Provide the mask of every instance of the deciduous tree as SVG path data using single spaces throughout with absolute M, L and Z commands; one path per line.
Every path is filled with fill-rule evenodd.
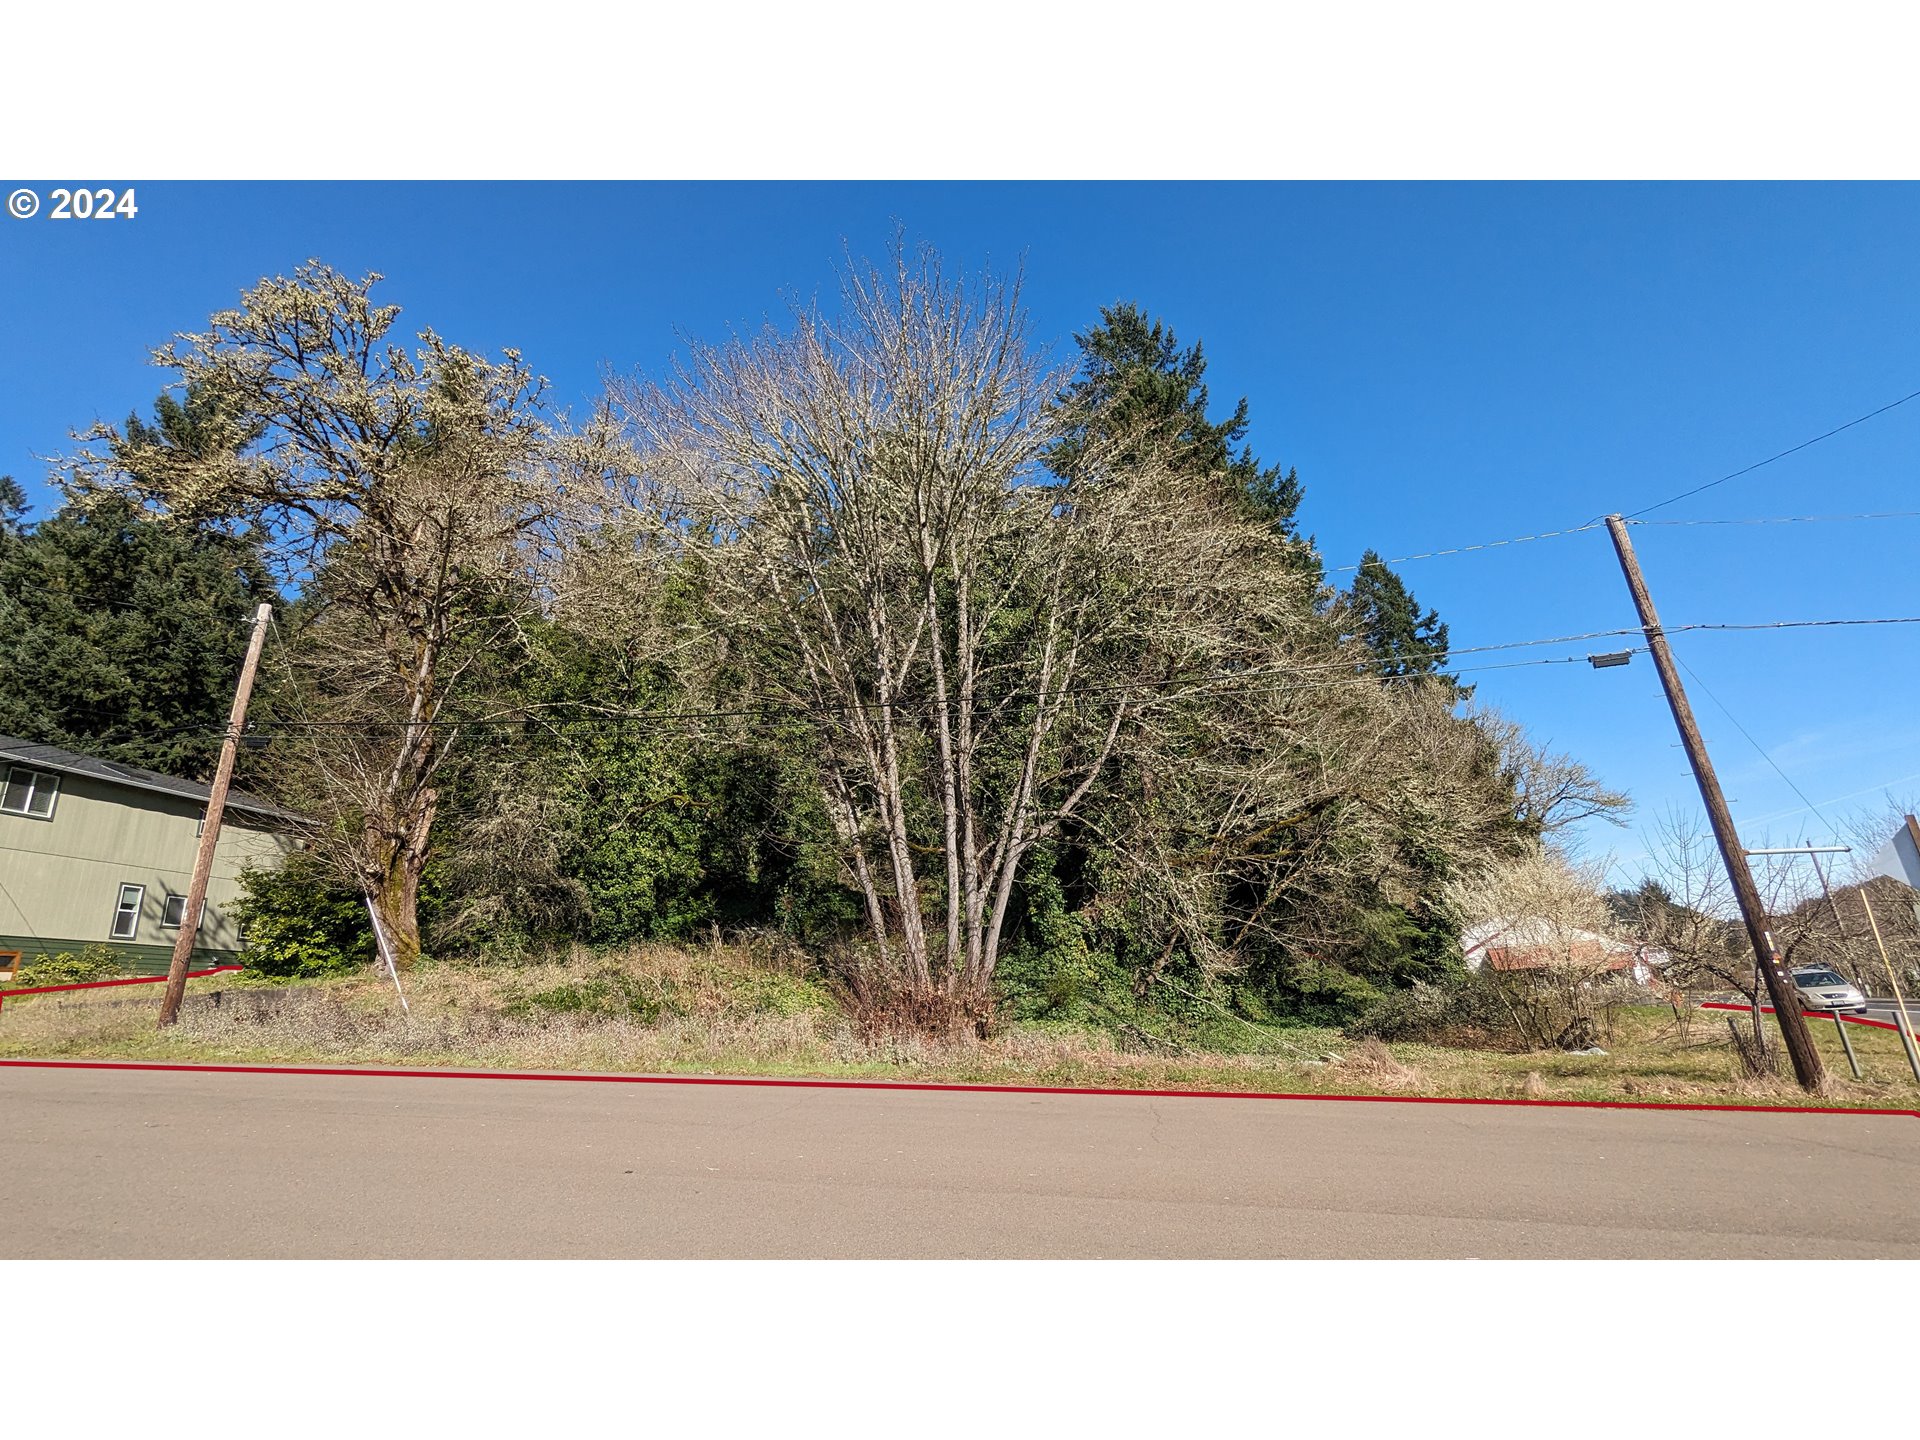
M 1311 611 L 1259 562 L 1280 543 L 1272 528 L 1221 507 L 1196 504 L 1184 438 L 1092 422 L 1031 344 L 1014 281 L 951 282 L 931 254 L 899 254 L 890 270 L 856 267 L 845 276 L 839 313 L 798 309 L 788 329 L 697 351 L 669 383 L 623 385 L 616 398 L 638 450 L 631 515 L 661 516 L 705 574 L 717 624 L 735 645 L 754 649 L 762 696 L 812 715 L 821 784 L 876 952 L 912 993 L 984 1009 L 1022 863 L 1078 810 L 1116 758 L 1205 678 L 1244 660 L 1245 637 Z M 1070 436 L 1074 459 L 1060 465 L 1058 446 Z
M 410 349 L 392 335 L 399 307 L 374 303 L 375 274 L 355 281 L 316 261 L 256 285 L 199 333 L 181 335 L 155 352 L 155 363 L 176 373 L 191 399 L 155 426 L 95 427 L 68 469 L 77 496 L 124 495 L 179 526 L 260 525 L 288 579 L 302 588 L 304 618 L 289 680 L 288 705 L 300 706 L 301 778 L 288 796 L 315 818 L 319 837 L 374 900 L 405 964 L 419 949 L 417 898 L 439 795 L 435 784 L 487 669 L 514 640 L 519 617 L 536 603 L 555 507 L 555 432 L 543 408 L 544 385 L 512 350 L 491 361 L 423 329 Z

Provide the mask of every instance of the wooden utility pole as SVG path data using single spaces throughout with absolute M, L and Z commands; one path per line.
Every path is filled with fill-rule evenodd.
M 1606 521 L 1666 695 L 1705 806 L 1798 1081 L 1802 1088 L 1812 1092 L 1821 1086 L 1824 1070 L 1791 979 L 1775 950 L 1762 903 L 1726 802 L 1701 736 L 1628 535 L 1626 521 L 1619 515 L 1610 515 Z
M 182 1001 L 192 952 L 198 937 L 207 888 L 249 700 L 271 616 L 271 606 L 263 602 L 256 611 L 249 646 L 236 688 L 229 721 L 209 797 L 181 924 L 174 947 L 158 1020 L 161 1028 L 174 1024 Z

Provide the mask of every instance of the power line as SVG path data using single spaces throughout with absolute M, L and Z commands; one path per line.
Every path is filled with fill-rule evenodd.
M 1388 559 L 1378 562 L 1387 565 L 1397 565 L 1413 561 L 1470 553 L 1571 535 L 1602 528 L 1604 521 L 1597 521 L 1563 530 L 1554 530 L 1491 541 L 1424 552 Z M 1362 569 L 1362 564 L 1334 567 L 1327 573 L 1342 573 Z
M 931 696 L 882 700 L 753 706 L 699 711 L 673 710 L 631 711 L 570 716 L 529 714 L 451 717 L 417 721 L 323 720 L 274 721 L 248 727 L 251 734 L 337 729 L 480 728 L 537 724 L 613 724 L 699 720 L 789 718 L 884 710 L 912 710 L 932 705 Z M 1434 672 L 1392 674 L 1364 673 L 1299 682 L 1293 678 L 1303 673 L 1403 663 L 1396 658 L 1375 656 L 1262 667 L 1093 686 L 1068 686 L 1055 693 L 1055 699 L 1073 699 L 1174 689 L 1239 693 L 1285 688 L 1308 691 L 1439 678 Z M 1920 616 L 1760 622 L 1700 622 L 1662 627 L 1665 635 L 1701 631 L 1751 632 L 1811 628 L 1920 624 Z M 1457 656 L 1639 635 L 1639 628 L 1629 627 L 1431 652 L 1436 665 Z M 1549 664 L 1586 663 L 1585 655 L 1452 668 L 1451 674 L 1465 674 Z M 156 734 L 218 733 L 199 727 L 180 727 Z M 976 703 L 986 707 L 1008 697 L 1003 694 L 976 696 Z M 1629 653 L 1642 653 L 1645 647 L 1633 647 Z M 587 702 L 558 702 L 576 706 Z
M 529 724 L 622 726 L 639 723 L 729 719 L 792 718 L 885 709 L 908 710 L 931 704 L 928 698 L 910 700 L 838 702 L 811 705 L 797 704 L 700 711 L 662 710 L 547 717 L 523 716 L 472 717 L 426 721 L 392 721 L 348 720 L 280 721 L 249 728 L 248 734 L 292 733 L 304 730 L 349 729 L 372 731 L 426 727 L 481 729 Z M 1198 694 L 1204 687 L 1231 687 L 1226 693 L 1255 693 L 1283 689 L 1315 691 L 1441 678 L 1423 674 L 1381 675 L 1366 674 L 1324 679 L 1286 687 L 1278 683 L 1246 684 L 1247 675 L 1228 674 L 1186 681 Z M 1586 656 L 1551 657 L 1458 668 L 1460 674 L 1560 664 L 1586 664 Z M 1110 686 L 1058 692 L 1063 699 L 1156 687 L 1156 681 L 1132 686 Z
M 1824 804 L 1831 805 L 1870 794 L 1889 792 L 1894 786 L 1920 780 L 1920 771 L 1829 798 Z M 1802 809 L 1777 811 L 1749 819 L 1748 823 L 1763 823 L 1770 820 L 1783 819 L 1810 810 L 1817 815 L 1821 814 L 1817 807 L 1810 805 Z
M 1718 478 L 1631 512 L 1624 517 L 1630 520 L 1729 482 L 1833 437 L 1901 406 L 1920 397 L 1920 390 L 1915 390 L 1889 403 L 1816 436 Z
M 1827 818 L 1747 730 L 1729 708 L 1696 672 L 1675 654 L 1674 658 L 1710 698 L 1748 743 L 1788 786 L 1803 803 L 1831 831 L 1833 827 Z
M 1622 516 L 1631 523 L 1639 517 L 1721 485 L 1813 446 L 1919 398 L 1920 390 L 1915 390 L 1891 402 L 1802 442 L 1732 472 Z M 1604 516 L 1596 516 L 1579 526 L 1413 554 L 1381 562 L 1392 565 L 1418 560 L 1482 551 L 1586 532 L 1604 525 Z M 1910 518 L 1915 512 L 1892 512 L 1882 515 L 1843 517 L 1786 517 L 1789 521 L 1803 519 L 1857 519 Z M 1361 569 L 1359 565 L 1333 567 L 1328 573 L 1344 573 Z M 1646 522 L 1651 523 L 1714 523 L 1704 522 Z
M 1669 634 L 1690 631 L 1752 631 L 1809 628 L 1920 624 L 1920 616 L 1907 617 L 1891 617 L 1739 623 L 1714 623 L 1704 622 L 1663 628 Z
M 1268 677 L 1291 677 L 1305 672 L 1352 671 L 1368 665 L 1381 666 L 1403 663 L 1399 658 L 1370 655 L 1177 676 L 1161 680 L 1142 680 L 1104 685 L 1069 686 L 1056 693 L 1069 697 L 1138 692 L 1143 690 L 1235 685 Z M 813 706 L 758 707 L 693 712 L 683 711 L 626 712 L 602 718 L 628 720 L 687 718 L 753 718 L 776 714 L 799 714 L 913 707 L 928 701 L 902 699 Z M 1439 664 L 1458 656 L 1638 635 L 1637 628 L 1621 628 L 1428 652 L 1426 657 Z M 453 727 L 499 724 L 522 725 L 543 718 L 529 713 L 511 716 L 459 717 L 393 724 Z M 270 722 L 253 727 L 256 734 L 275 728 L 355 728 L 367 723 L 359 720 L 311 721 Z M 1352 682 L 1373 684 L 1392 679 L 1424 678 L 1418 675 L 1366 674 L 1351 676 Z M 976 695 L 975 704 L 991 705 L 1003 695 Z M 1504 667 L 1476 666 L 1462 669 L 1479 670 Z M 574 706 L 586 702 L 557 702 Z
M 1880 512 L 1854 514 L 1738 518 L 1705 518 L 1678 520 L 1628 520 L 1629 524 L 1643 526 L 1678 527 L 1701 526 L 1749 526 L 1920 518 L 1920 511 Z
M 1675 520 L 1645 520 L 1628 518 L 1626 523 L 1636 526 L 1680 527 L 1709 526 L 1757 526 L 1791 524 L 1872 521 L 1920 518 L 1920 511 L 1824 515 L 1734 518 L 1706 518 Z M 1398 565 L 1413 561 L 1471 553 L 1583 533 L 1604 528 L 1604 520 L 1566 529 L 1544 532 L 1390 558 L 1379 562 L 1386 565 Z M 1363 565 L 1331 567 L 1328 573 L 1357 572 Z

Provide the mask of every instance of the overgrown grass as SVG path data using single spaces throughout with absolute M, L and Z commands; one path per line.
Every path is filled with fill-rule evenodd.
M 1896 1035 L 1858 1026 L 1851 1032 L 1867 1078 L 1852 1081 L 1830 1021 L 1813 1027 L 1833 1077 L 1828 1095 L 1808 1097 L 1788 1080 L 1745 1077 L 1720 1016 L 1702 1011 L 1684 1028 L 1661 1006 L 1623 1011 L 1606 1055 L 1517 1054 L 1346 1038 L 1337 1030 L 1227 1022 L 1202 1036 L 1053 1023 L 1013 1025 L 988 1038 L 862 1037 L 822 985 L 794 960 L 718 945 L 693 950 L 654 946 L 512 966 L 425 962 L 405 979 L 411 1015 L 402 1015 L 389 980 L 371 973 L 285 987 L 233 984 L 230 976 L 191 981 L 194 996 L 222 992 L 220 1007 L 196 999 L 170 1032 L 153 1026 L 159 995 L 118 991 L 9 1001 L 0 1015 L 0 1056 L 395 1065 L 462 1068 L 837 1077 L 1083 1086 L 1591 1100 L 1816 1104 L 1920 1108 Z

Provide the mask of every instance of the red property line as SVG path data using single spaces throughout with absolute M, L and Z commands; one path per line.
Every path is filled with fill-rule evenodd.
M 91 982 L 82 982 L 59 985 L 7 990 L 0 990 L 0 1008 L 7 996 L 20 996 L 149 983 L 162 983 L 170 977 L 162 976 L 127 977 Z M 189 971 L 186 978 L 195 978 L 244 970 L 244 965 L 230 964 L 199 971 Z
M 1849 1023 L 1899 1032 L 1900 1027 L 1896 1023 L 1847 1014 L 1837 1014 L 1831 1011 L 1816 1011 L 1808 1010 L 1803 1013 L 1809 1018 L 1836 1018 Z M 1751 1005 L 1740 1005 L 1727 1002 L 1715 1002 L 1707 1001 L 1700 1004 L 1699 1008 L 1750 1014 L 1752 1009 Z M 1761 1006 L 1762 1013 L 1775 1014 L 1774 1006 Z
M 1885 1108 L 1484 1098 L 1094 1087 L 776 1077 L 731 1077 L 353 1067 L 283 1066 L 37 1059 L 0 1059 L 0 1067 L 200 1073 L 563 1082 L 614 1084 L 836 1089 L 883 1091 L 1282 1101 L 1308 1101 L 1643 1110 L 1901 1116 L 1920 1118 L 1920 1110 Z

